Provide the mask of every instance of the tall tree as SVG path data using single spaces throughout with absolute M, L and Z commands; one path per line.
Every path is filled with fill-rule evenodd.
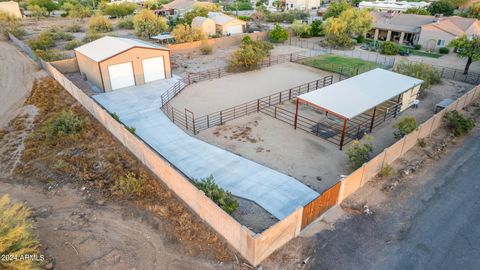
M 352 9 L 348 9 L 340 14 L 339 18 L 330 18 L 326 21 L 324 26 L 324 30 L 326 37 L 326 42 L 330 45 L 336 47 L 348 47 L 352 45 L 352 38 L 363 35 L 372 28 L 373 19 L 368 10 Z
M 480 38 L 476 36 L 470 36 L 464 35 L 461 37 L 455 39 L 449 43 L 448 47 L 452 47 L 456 48 L 457 56 L 463 58 L 467 58 L 467 62 L 464 70 L 464 74 L 468 74 L 469 68 L 472 63 L 476 61 L 480 60 Z
M 445 16 L 449 16 L 453 15 L 455 8 L 454 4 L 453 3 L 447 0 L 438 0 L 440 1 L 436 1 L 432 2 L 428 8 L 428 11 L 433 15 L 438 14 L 442 14 Z
M 136 35 L 143 38 L 149 38 L 154 35 L 156 35 L 167 30 L 168 28 L 168 24 L 166 19 L 162 17 L 159 17 L 153 13 L 153 11 L 146 9 L 142 9 L 138 14 L 133 17 L 133 22 Z
M 403 13 L 408 14 L 426 15 L 431 15 L 429 11 L 427 9 L 421 8 L 409 8 Z
M 337 0 L 339 1 L 331 2 L 329 5 L 323 16 L 323 18 L 324 20 L 330 17 L 337 17 L 343 12 L 347 10 L 352 8 L 352 7 L 347 1 L 343 0 Z

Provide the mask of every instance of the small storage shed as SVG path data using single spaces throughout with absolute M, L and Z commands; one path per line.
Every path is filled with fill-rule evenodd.
M 227 15 L 222 13 L 216 12 L 209 12 L 208 16 L 211 19 L 215 22 L 216 30 L 216 32 L 221 34 L 224 35 L 230 35 L 244 33 L 246 30 L 246 22 Z
M 0 2 L 0 11 L 4 12 L 13 16 L 17 18 L 22 18 L 22 14 L 18 3 L 14 1 L 10 1 L 6 2 Z
M 297 96 L 296 103 L 296 109 L 294 123 L 295 130 L 299 122 L 299 104 L 301 103 L 309 105 L 325 113 L 325 115 L 333 116 L 337 119 L 334 128 L 329 122 L 328 131 L 332 137 L 339 136 L 338 144 L 341 150 L 344 144 L 358 137 L 358 130 L 364 129 L 371 132 L 373 128 L 392 117 L 396 117 L 400 112 L 412 106 L 417 98 L 423 80 L 418 79 L 383 69 L 378 68 L 311 92 Z M 328 126 L 324 123 L 318 123 L 317 127 L 325 128 Z
M 170 53 L 167 48 L 151 43 L 140 40 L 106 36 L 86 44 L 75 49 L 75 54 L 81 74 L 88 80 L 104 91 L 110 91 L 126 87 L 143 84 L 149 82 L 162 79 L 171 78 Z
M 216 26 L 215 22 L 211 19 L 209 18 L 203 17 L 197 16 L 199 17 L 195 17 L 192 21 L 191 27 L 194 28 L 198 28 L 202 29 L 204 33 L 210 36 L 215 34 L 216 32 Z

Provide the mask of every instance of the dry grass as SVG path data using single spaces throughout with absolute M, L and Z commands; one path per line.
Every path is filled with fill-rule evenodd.
M 17 167 L 15 173 L 26 177 L 33 176 L 45 182 L 50 187 L 55 187 L 67 182 L 79 187 L 83 186 L 90 190 L 92 194 L 113 200 L 124 200 L 124 198 L 111 190 L 116 180 L 130 171 L 146 180 L 142 197 L 129 202 L 148 210 L 165 222 L 169 231 L 181 242 L 182 246 L 189 254 L 213 257 L 217 260 L 224 261 L 231 260 L 234 256 L 232 251 L 222 239 L 196 216 L 173 194 L 156 180 L 147 169 L 143 166 L 93 118 L 59 85 L 50 77 L 34 84 L 31 95 L 27 100 L 26 104 L 32 104 L 38 107 L 39 112 L 35 119 L 35 130 L 26 141 L 22 159 L 23 165 Z M 43 125 L 53 116 L 64 110 L 70 110 L 79 115 L 88 118 L 87 124 L 80 134 L 76 136 L 67 136 L 52 140 L 48 140 L 42 130 Z

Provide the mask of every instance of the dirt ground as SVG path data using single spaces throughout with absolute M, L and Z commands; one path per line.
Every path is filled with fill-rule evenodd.
M 331 75 L 331 73 L 299 64 L 288 62 L 249 72 L 240 73 L 226 76 L 219 79 L 204 81 L 191 85 L 186 88 L 170 102 L 173 107 L 182 111 L 186 108 L 191 111 L 197 116 L 201 116 L 238 105 L 285 90 Z
M 185 53 L 172 53 L 171 57 L 172 71 L 175 75 L 183 76 L 189 73 L 199 72 L 210 69 L 223 68 L 227 66 L 229 57 L 232 52 L 236 50 L 239 46 L 233 46 L 226 48 L 214 48 L 211 54 L 207 55 L 203 55 L 200 51 Z M 269 53 L 273 57 L 282 55 L 307 51 L 307 49 L 294 46 L 281 45 L 275 45 L 273 50 Z
M 0 83 L 0 128 L 7 124 L 18 113 L 17 109 L 22 105 L 28 95 L 28 93 L 32 87 L 33 79 L 42 77 L 47 74 L 34 66 L 31 60 L 24 57 L 18 52 L 14 46 L 0 38 L 0 72 L 1 76 Z M 18 78 L 32 78 L 28 80 L 23 80 Z
M 48 261 L 56 269 L 190 269 L 193 264 L 199 269 L 248 269 L 241 258 L 224 240 L 197 217 L 178 198 L 162 185 L 123 147 L 80 106 L 74 99 L 51 78 L 45 78 L 34 83 L 29 96 L 17 117 L 12 120 L 6 128 L 0 130 L 0 196 L 8 193 L 13 201 L 23 201 L 33 209 L 35 230 L 41 241 L 42 247 L 41 252 L 47 255 Z M 52 141 L 45 137 L 44 124 L 59 112 L 67 109 L 87 118 L 87 125 L 79 136 L 59 138 Z M 125 198 L 111 187 L 119 176 L 130 171 L 147 179 L 141 197 Z M 33 81 L 34 77 L 28 73 L 12 74 L 8 71 L 0 73 L 0 81 L 12 76 L 18 81 Z M 13 83 L 6 88 L 17 86 L 15 80 L 5 80 Z M 22 62 L 22 55 L 15 54 Z
M 339 150 L 337 146 L 303 130 L 294 130 L 292 126 L 262 113 L 257 113 L 228 122 L 223 125 L 200 132 L 197 136 L 203 140 L 248 158 L 254 161 L 294 177 L 303 183 L 320 193 L 324 190 L 334 185 L 344 175 L 351 173 L 345 153 Z M 447 80 L 443 80 L 442 84 L 434 85 L 423 94 L 418 109 L 409 109 L 403 112 L 398 119 L 407 116 L 416 116 L 418 123 L 422 123 L 434 114 L 435 104 L 446 98 L 456 99 L 469 90 L 473 88 L 473 85 Z M 394 125 L 398 120 L 394 119 L 379 125 L 371 134 L 374 138 L 374 156 L 396 142 L 393 135 Z M 308 106 L 301 106 L 300 115 L 314 114 L 313 109 Z M 296 104 L 285 102 L 282 107 L 294 113 Z
M 477 153 L 462 148 L 478 148 L 479 127 L 466 137 L 456 138 L 444 129 L 438 129 L 428 141 L 425 148 L 418 147 L 411 150 L 393 164 L 395 175 L 383 178 L 378 177 L 368 183 L 348 198 L 338 207 L 328 212 L 325 218 L 317 220 L 306 228 L 299 236 L 277 251 L 263 263 L 264 269 L 438 269 L 475 269 L 477 264 L 478 250 L 473 248 L 470 232 L 466 238 L 461 230 L 472 228 L 445 227 L 433 225 L 429 228 L 415 226 L 420 216 L 430 210 L 432 203 L 440 207 L 433 218 L 443 220 L 447 223 L 462 225 L 468 218 L 476 218 L 475 198 L 476 191 L 468 192 L 474 198 L 463 200 L 460 194 L 465 191 L 454 190 L 454 186 L 465 188 L 464 179 L 449 179 L 450 183 L 445 183 L 448 177 L 443 178 L 441 174 L 467 174 L 473 170 L 466 167 L 466 160 L 478 157 Z M 437 256 L 449 251 L 449 244 L 457 244 L 451 257 L 455 257 L 457 265 Z M 480 104 L 469 107 L 465 114 L 476 117 L 477 126 L 480 124 Z M 458 206 L 449 205 L 450 201 L 442 204 L 444 194 L 451 194 Z M 475 253 L 472 265 L 458 264 L 469 262 L 466 258 Z M 450 212 L 459 212 L 458 216 L 450 218 Z M 438 242 L 443 247 L 431 246 L 431 242 Z M 476 183 L 472 184 L 470 180 L 470 187 L 476 190 Z M 434 239 L 425 239 L 435 234 Z M 465 217 L 466 211 L 473 211 Z M 470 175 L 466 179 L 474 179 Z M 403 260 L 397 260 L 403 256 Z

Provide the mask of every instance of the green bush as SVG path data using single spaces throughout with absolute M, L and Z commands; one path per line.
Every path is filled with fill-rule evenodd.
M 395 66 L 394 71 L 398 73 L 413 77 L 420 79 L 424 81 L 420 89 L 425 89 L 430 87 L 432 85 L 437 84 L 441 82 L 441 78 L 439 72 L 432 66 L 428 64 L 422 63 L 417 63 L 405 61 L 401 61 Z
M 120 18 L 117 23 L 117 26 L 122 29 L 134 29 L 133 18 L 132 16 L 125 16 L 127 17 Z
M 299 20 L 295 20 L 290 27 L 295 34 L 295 35 L 299 36 L 303 38 L 306 37 L 310 37 L 310 33 L 311 29 L 309 25 Z
M 415 44 L 414 47 L 415 50 L 420 50 L 422 46 L 419 44 Z
M 114 119 L 119 122 L 120 122 L 120 118 L 118 114 L 115 112 L 114 113 L 110 113 L 110 114 L 112 117 Z
M 276 24 L 273 30 L 269 32 L 268 36 L 270 41 L 276 43 L 282 43 L 288 40 L 288 34 L 287 30 L 283 28 L 278 24 Z
M 445 47 L 441 47 L 440 49 L 439 47 L 439 53 L 442 54 L 448 54 L 450 52 L 449 48 Z
M 316 20 L 312 22 L 310 26 L 310 35 L 315 37 L 318 36 L 322 36 L 323 34 L 323 25 L 321 20 Z
M 63 111 L 48 119 L 42 130 L 48 138 L 62 137 L 67 136 L 75 136 L 79 134 L 87 124 L 87 118 L 78 115 L 71 111 Z
M 389 177 L 395 175 L 395 171 L 393 167 L 391 165 L 387 164 L 383 166 L 379 175 L 379 176 L 383 178 L 384 177 Z
M 397 123 L 395 125 L 396 130 L 394 132 L 394 137 L 397 139 L 401 139 L 401 138 L 417 129 L 418 125 L 415 117 L 411 116 L 412 117 L 406 117 L 402 119 Z
M 86 43 L 91 42 L 100 38 L 104 36 L 103 35 L 98 33 L 99 32 L 93 31 L 88 31 L 85 36 L 82 40 L 82 42 Z
M 33 38 L 27 41 L 28 45 L 35 51 L 36 50 L 46 50 L 55 46 L 55 41 L 53 37 L 53 34 L 48 32 L 42 32 L 35 38 Z
M 240 15 L 236 17 L 239 18 L 237 19 L 244 21 L 249 21 L 250 19 L 250 17 L 249 16 L 241 15 Z
M 39 249 L 39 243 L 38 239 L 33 232 L 33 223 L 29 218 L 31 215 L 31 211 L 22 203 L 11 203 L 8 195 L 3 195 L 0 199 L 0 254 L 5 255 L 9 254 L 14 255 L 33 255 L 40 256 Z M 41 269 L 38 261 L 34 260 L 22 260 L 18 259 L 14 260 L 6 260 L 2 257 L 0 261 L 0 269 Z
M 269 51 L 273 49 L 273 47 L 270 43 L 260 40 L 254 41 L 249 37 L 244 37 L 238 49 L 231 54 L 229 62 L 228 67 L 230 72 L 245 71 L 258 69 L 264 58 L 269 55 Z
M 68 57 L 67 56 L 64 52 L 63 52 L 57 49 L 48 49 L 46 50 L 35 50 L 36 55 L 42 59 L 47 62 L 62 60 Z
M 76 40 L 72 40 L 68 42 L 64 45 L 64 48 L 67 50 L 72 50 L 82 45 L 83 43 L 82 41 L 78 40 L 74 39 Z
M 99 14 L 94 16 L 90 18 L 87 25 L 88 25 L 88 29 L 91 31 L 103 33 L 109 32 L 113 30 L 113 27 L 111 21 L 103 16 Z
M 124 176 L 121 176 L 115 183 L 113 187 L 114 190 L 119 192 L 124 196 L 128 198 L 141 195 L 144 189 L 145 180 L 146 179 L 141 176 L 137 176 L 135 173 L 131 172 L 127 172 Z
M 192 180 L 193 183 L 197 188 L 205 193 L 205 195 L 211 199 L 222 209 L 229 214 L 231 214 L 237 209 L 239 205 L 236 199 L 229 192 L 224 190 L 215 183 L 214 177 L 211 174 L 210 176 L 199 180 L 193 179 Z
M 348 158 L 350 164 L 353 169 L 357 169 L 359 168 L 366 162 L 370 159 L 370 156 L 373 151 L 372 137 L 371 136 L 367 136 L 363 142 L 362 142 L 358 140 L 353 141 L 349 148 L 347 149 L 346 154 Z
M 400 47 L 396 44 L 392 42 L 388 41 L 387 41 L 380 44 L 380 53 L 386 55 L 396 55 L 399 53 L 400 49 Z
M 114 3 L 105 5 L 102 9 L 102 12 L 106 15 L 117 17 L 125 17 L 125 16 L 133 14 L 137 6 L 135 3 L 122 2 L 120 3 Z
M 475 124 L 474 120 L 463 115 L 457 111 L 455 110 L 456 111 L 451 111 L 446 113 L 444 117 L 444 120 L 445 118 L 447 124 L 447 128 L 452 131 L 455 136 L 458 137 L 466 134 L 472 130 L 475 126 Z
M 132 126 L 127 126 L 127 128 L 126 126 L 127 130 L 133 134 L 136 134 L 136 128 Z

